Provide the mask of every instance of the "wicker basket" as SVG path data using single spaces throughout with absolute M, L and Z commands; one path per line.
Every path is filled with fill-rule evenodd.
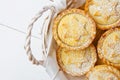
M 57 47 L 55 42 L 52 36 L 52 25 L 54 17 L 61 11 L 65 9 L 72 8 L 78 8 L 82 6 L 85 2 L 85 0 L 49 0 L 54 4 L 51 4 L 43 8 L 43 10 L 42 10 L 35 15 L 31 21 L 29 25 L 27 31 L 28 29 L 26 39 L 25 49 L 28 57 L 31 62 L 36 65 L 41 65 L 46 68 L 46 70 L 51 79 L 52 80 L 74 80 L 72 79 L 77 80 L 85 80 L 87 79 L 83 76 L 79 77 L 73 77 L 62 72 L 59 67 L 56 60 L 56 49 Z M 43 60 L 37 60 L 33 55 L 31 48 L 31 35 L 34 23 L 35 23 L 45 12 L 50 11 L 50 15 L 49 13 L 47 17 L 46 17 L 44 21 L 44 26 L 43 24 L 41 32 L 42 40 L 42 44 L 41 42 L 42 48 L 42 53 L 40 54 L 43 54 Z

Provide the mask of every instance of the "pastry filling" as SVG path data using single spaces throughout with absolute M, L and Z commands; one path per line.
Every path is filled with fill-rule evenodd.
M 90 40 L 92 35 L 95 34 L 91 31 L 93 31 L 93 23 L 92 25 L 91 21 L 88 20 L 87 17 L 84 16 L 76 13 L 70 13 L 72 14 L 68 14 L 63 17 L 60 21 L 58 25 L 58 35 L 61 40 L 61 41 L 70 46 L 78 47 L 79 46 L 89 43 Z
M 102 53 L 106 59 L 113 63 L 115 63 L 120 64 L 120 29 L 119 31 L 115 31 L 109 34 L 105 39 L 103 43 L 102 49 Z
M 96 54 L 94 51 L 93 52 L 90 46 L 89 48 L 87 48 L 84 50 L 70 50 L 62 49 L 61 52 L 61 59 L 62 63 L 66 69 L 67 71 L 75 73 L 79 73 L 77 74 L 82 73 L 88 71 L 91 67 L 92 64 L 93 66 L 93 61 L 95 60 L 92 56 Z
M 90 14 L 98 24 L 105 25 L 113 24 L 114 23 L 120 19 L 120 0 L 92 0 L 90 5 L 89 6 L 89 12 Z

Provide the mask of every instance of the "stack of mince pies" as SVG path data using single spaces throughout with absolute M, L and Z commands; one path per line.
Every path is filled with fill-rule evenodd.
M 120 70 L 119 72 L 120 66 L 120 18 L 120 0 L 86 0 L 84 10 L 78 9 L 72 8 L 74 9 L 67 9 L 59 13 L 55 19 L 54 20 L 52 32 L 53 32 L 53 36 L 56 42 L 59 47 L 56 51 L 56 55 L 57 61 L 61 69 L 62 70 L 67 74 L 73 76 L 86 76 L 88 80 L 120 80 Z

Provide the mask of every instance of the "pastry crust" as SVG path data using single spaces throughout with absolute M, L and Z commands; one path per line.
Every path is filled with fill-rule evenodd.
M 113 1 L 109 0 L 86 0 L 85 8 L 85 12 L 89 14 L 94 19 L 96 23 L 98 28 L 102 30 L 105 30 L 119 26 L 120 26 L 120 11 L 119 13 L 120 9 L 120 0 L 111 0 Z
M 87 75 L 77 76 L 72 76 L 68 74 L 64 73 L 68 80 L 87 80 L 89 79 L 85 76 Z
M 98 65 L 94 67 L 91 71 L 87 73 L 88 80 L 120 80 L 120 71 L 115 68 L 111 66 L 105 65 Z
M 64 47 L 68 49 L 76 50 L 80 49 L 84 49 L 90 45 L 94 39 L 96 34 L 96 26 L 94 22 L 89 16 L 88 14 L 85 14 L 85 12 L 79 9 L 69 9 L 64 11 L 63 11 L 55 18 L 53 26 L 53 30 L 52 30 L 54 38 L 59 46 Z
M 119 55 L 120 46 L 119 48 L 120 42 L 120 36 L 119 38 L 120 32 L 120 28 L 114 28 L 116 29 L 112 29 L 107 31 L 103 34 L 98 42 L 97 49 L 99 58 L 104 62 L 102 63 L 105 63 L 109 65 L 111 65 L 120 69 L 120 53 Z
M 95 47 L 92 45 L 89 46 L 89 47 L 83 50 L 70 50 L 63 48 L 60 47 L 57 51 L 57 60 L 59 65 L 62 70 L 68 74 L 72 75 L 73 76 L 81 76 L 85 74 L 89 71 L 90 71 L 91 68 L 93 68 L 97 60 L 97 57 Z

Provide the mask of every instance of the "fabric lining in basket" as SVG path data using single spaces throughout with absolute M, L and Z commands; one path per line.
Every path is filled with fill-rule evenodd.
M 52 35 L 52 26 L 54 18 L 56 17 L 59 12 L 65 9 L 70 8 L 77 8 L 81 6 L 85 3 L 85 0 L 50 0 L 52 3 L 46 7 L 44 7 L 44 9 L 37 14 L 32 20 L 29 26 L 28 25 L 28 30 L 26 40 L 25 49 L 28 56 L 31 62 L 32 61 L 34 64 L 39 65 L 43 65 L 43 67 L 45 67 L 48 74 L 50 76 L 51 80 L 86 80 L 83 75 L 83 77 L 72 77 L 68 75 L 66 76 L 63 71 L 61 71 L 57 63 L 56 56 L 56 51 L 57 47 Z M 47 12 L 49 9 L 51 12 L 51 14 L 46 14 L 49 16 L 44 21 L 44 25 L 42 26 L 41 35 L 43 39 L 41 45 L 42 43 L 42 48 L 44 57 L 43 61 L 39 61 L 33 56 L 32 51 L 30 46 L 31 38 L 31 34 L 33 26 L 33 25 L 37 20 L 39 18 L 45 13 L 43 12 Z

